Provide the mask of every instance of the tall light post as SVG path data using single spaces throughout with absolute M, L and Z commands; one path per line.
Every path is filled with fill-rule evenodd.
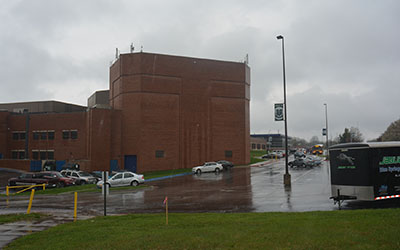
M 284 44 L 284 37 L 280 34 L 277 38 L 278 40 L 282 40 L 282 48 L 283 68 L 283 77 L 284 97 L 284 114 L 285 134 L 285 165 L 284 184 L 286 186 L 291 186 L 291 177 L 288 171 L 288 142 L 287 123 L 287 117 L 286 98 L 286 83 L 285 64 Z
M 329 159 L 329 146 L 328 131 L 328 120 L 327 109 L 327 105 L 328 104 L 324 103 L 325 109 L 326 125 L 326 145 L 327 155 L 327 159 Z

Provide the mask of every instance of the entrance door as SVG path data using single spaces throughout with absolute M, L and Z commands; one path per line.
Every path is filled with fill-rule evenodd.
M 124 169 L 132 172 L 136 173 L 137 169 L 137 156 L 135 155 L 125 155 L 124 158 Z

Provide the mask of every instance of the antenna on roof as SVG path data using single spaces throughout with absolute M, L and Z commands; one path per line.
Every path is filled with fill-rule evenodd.
M 139 52 L 143 52 L 143 46 L 141 46 L 141 51 Z
M 245 61 L 246 64 L 249 64 L 249 56 L 250 55 L 246 54 Z
M 119 51 L 117 47 L 116 49 L 116 53 L 115 58 L 118 59 L 119 55 Z
M 133 53 L 134 49 L 134 47 L 133 43 L 131 43 L 130 48 L 130 53 Z

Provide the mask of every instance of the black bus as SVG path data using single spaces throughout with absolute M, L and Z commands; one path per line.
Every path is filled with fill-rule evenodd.
M 331 188 L 332 198 L 336 201 L 344 200 L 348 199 L 363 200 L 369 201 L 396 198 L 400 198 L 400 141 L 394 142 L 382 142 L 360 143 L 347 143 L 334 145 L 329 148 L 330 158 L 331 184 Z

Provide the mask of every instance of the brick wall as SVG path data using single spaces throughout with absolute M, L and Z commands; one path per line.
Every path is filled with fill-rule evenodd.
M 249 90 L 250 82 L 249 69 L 245 64 L 201 59 L 142 53 L 124 54 L 110 69 L 110 102 L 112 107 L 121 111 L 121 152 L 112 152 L 112 158 L 119 158 L 123 167 L 123 155 L 137 155 L 138 172 L 142 172 L 166 169 L 189 168 L 207 161 L 225 159 L 233 161 L 237 164 L 244 164 L 250 162 L 249 147 Z M 156 150 L 164 151 L 164 156 L 160 158 L 156 157 Z M 226 151 L 232 151 L 232 157 L 225 157 Z M 113 145 L 119 144 L 113 138 Z

